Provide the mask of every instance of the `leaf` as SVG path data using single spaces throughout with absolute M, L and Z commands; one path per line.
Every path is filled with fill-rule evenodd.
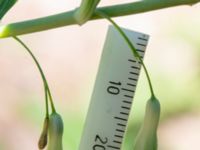
M 12 7 L 17 1 L 18 0 L 0 0 L 0 21 L 4 16 Z
M 90 19 L 94 12 L 97 6 L 100 1 L 101 0 L 82 0 L 80 7 L 77 9 L 74 15 L 74 17 L 78 24 L 81 25 L 88 21 Z

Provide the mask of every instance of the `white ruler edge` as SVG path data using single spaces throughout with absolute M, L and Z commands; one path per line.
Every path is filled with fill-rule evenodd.
M 108 32 L 104 46 L 94 88 L 83 132 L 79 148 L 79 150 L 120 150 L 128 122 L 128 119 L 135 91 L 141 68 L 141 64 L 137 63 L 134 57 L 132 52 L 125 41 L 118 32 L 113 26 L 109 26 Z M 123 29 L 143 59 L 149 37 L 148 35 L 141 33 L 125 29 Z

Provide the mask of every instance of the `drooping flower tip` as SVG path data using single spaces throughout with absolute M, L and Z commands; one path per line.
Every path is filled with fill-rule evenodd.
M 63 128 L 63 123 L 62 119 L 60 115 L 56 113 L 52 113 L 49 118 L 49 128 L 48 133 L 49 137 L 48 142 L 48 146 L 47 150 L 61 150 L 63 149 L 62 144 L 62 139 L 64 127 Z
M 46 117 L 44 121 L 42 133 L 41 133 L 38 143 L 38 147 L 40 150 L 45 148 L 47 144 L 48 140 L 48 132 L 49 122 L 49 118 Z

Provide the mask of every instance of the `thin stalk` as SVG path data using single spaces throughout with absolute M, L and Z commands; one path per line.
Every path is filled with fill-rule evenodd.
M 23 41 L 18 38 L 19 37 L 14 36 L 13 38 L 23 46 L 27 51 L 30 55 L 34 61 L 39 71 L 43 81 L 45 90 L 46 107 L 47 115 L 48 113 L 48 98 L 47 98 L 49 95 L 49 98 L 51 106 L 52 112 L 56 112 L 56 111 L 53 101 L 50 90 L 48 84 L 48 83 L 45 76 L 43 71 L 38 61 L 32 52 Z
M 45 104 L 46 114 L 46 118 L 49 118 L 49 111 L 48 98 L 48 94 L 46 86 L 44 83 L 44 80 L 43 82 L 44 86 L 45 98 Z
M 78 24 L 74 16 L 76 9 L 70 11 L 57 14 L 40 18 L 14 23 L 9 24 L 0 26 L 0 38 L 8 37 L 25 34 L 42 31 L 60 27 L 76 24 Z M 192 5 L 197 3 L 200 2 L 200 0 L 142 0 L 144 1 L 140 1 L 129 3 L 123 4 L 104 7 L 101 7 L 96 9 L 97 11 L 101 11 L 107 14 L 108 16 L 113 17 L 125 16 L 130 15 L 147 12 L 160 9 L 177 6 L 182 5 Z M 93 14 L 93 16 L 91 16 L 90 20 L 101 19 L 103 17 Z
M 147 69 L 143 61 L 138 53 L 132 43 L 124 32 L 108 15 L 103 12 L 97 11 L 96 14 L 102 17 L 107 19 L 109 22 L 113 24 L 113 25 L 121 35 L 127 43 L 131 50 L 132 50 L 133 54 L 138 61 L 142 64 L 143 68 L 144 68 L 145 74 L 147 78 L 150 89 L 150 90 L 152 97 L 156 97 L 153 95 L 155 95 L 153 89 L 149 74 Z

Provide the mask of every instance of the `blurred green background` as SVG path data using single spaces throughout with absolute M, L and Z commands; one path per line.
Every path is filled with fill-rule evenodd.
M 200 137 L 200 66 L 200 22 L 199 18 L 200 10 L 200 5 L 191 6 L 185 6 L 167 9 L 141 14 L 118 18 L 115 19 L 122 27 L 146 33 L 151 35 L 145 58 L 145 62 L 149 69 L 157 96 L 160 100 L 162 107 L 162 113 L 161 120 L 158 132 L 159 142 L 159 150 L 200 150 L 200 145 L 199 141 Z M 105 20 L 89 22 L 81 27 L 75 25 L 27 35 L 20 36 L 33 51 L 39 60 L 44 70 L 50 85 L 57 109 L 62 116 L 65 124 L 64 141 L 64 150 L 77 150 L 81 136 L 84 123 L 97 70 L 100 57 L 109 23 Z M 38 138 L 41 130 L 44 116 L 44 96 L 42 82 L 37 69 L 30 57 L 20 45 L 10 38 L 0 40 L 0 146 L 0 150 L 36 150 Z M 1 23 L 2 24 L 45 16 L 76 8 L 79 4 L 81 0 L 56 0 L 58 1 L 38 0 L 20 0 L 12 10 L 7 15 Z M 124 150 L 132 150 L 134 140 L 143 119 L 145 103 L 149 97 L 149 90 L 143 71 L 139 80 L 135 98 L 123 147 Z M 111 5 L 126 2 L 130 2 L 133 0 L 108 0 L 110 1 L 102 0 L 100 6 Z

